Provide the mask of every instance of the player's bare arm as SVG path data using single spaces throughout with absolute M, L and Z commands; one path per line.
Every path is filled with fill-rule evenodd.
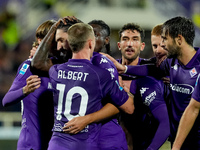
M 65 133 L 76 134 L 85 128 L 88 124 L 96 122 L 99 122 L 109 118 L 119 113 L 119 112 L 118 108 L 113 105 L 109 103 L 107 103 L 103 108 L 98 111 L 91 114 L 89 114 L 85 116 L 76 117 L 71 120 L 64 125 L 63 130 Z
M 61 18 L 63 19 L 59 19 L 51 28 L 45 37 L 42 41 L 40 45 L 39 45 L 35 54 L 31 63 L 32 67 L 33 67 L 39 70 L 48 72 L 48 71 L 53 64 L 50 58 L 48 58 L 48 55 L 50 51 L 53 51 L 53 46 L 52 44 L 55 38 L 55 34 L 58 26 L 62 21 L 65 25 L 66 23 L 66 18 Z

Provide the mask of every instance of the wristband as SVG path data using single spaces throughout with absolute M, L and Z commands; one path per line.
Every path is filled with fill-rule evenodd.
M 125 69 L 124 73 L 126 73 L 128 68 L 125 64 Z

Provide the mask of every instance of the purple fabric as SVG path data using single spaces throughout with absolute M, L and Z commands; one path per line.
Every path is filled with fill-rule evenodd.
M 11 87 L 3 99 L 3 105 L 7 106 L 20 101 L 21 99 L 22 107 L 22 127 L 18 141 L 17 149 L 21 150 L 22 149 L 47 149 L 49 139 L 50 139 L 52 133 L 51 131 L 53 124 L 53 106 L 52 93 L 49 88 L 48 90 L 47 88 L 49 83 L 49 79 L 47 78 L 41 78 L 41 87 L 37 89 L 32 93 L 31 93 L 27 96 L 23 95 L 22 89 L 26 84 L 26 79 L 32 74 L 30 71 L 30 64 L 31 60 L 26 60 L 25 62 L 21 64 L 19 68 L 15 79 Z
M 149 109 L 154 118 L 156 119 L 158 123 L 155 125 L 159 125 L 158 126 L 152 136 L 148 136 L 153 139 L 148 139 L 146 140 L 151 141 L 150 144 L 147 149 L 159 149 L 169 136 L 170 132 L 169 118 L 166 104 L 164 100 L 164 91 L 163 86 L 164 88 L 162 81 L 156 79 L 152 77 L 143 77 L 132 81 L 130 89 L 130 92 L 135 94 L 138 90 L 140 92 L 141 98 L 142 101 L 144 105 L 146 105 Z M 152 134 L 151 132 L 150 132 L 146 134 Z M 148 125 L 149 124 L 145 125 L 148 126 Z
M 200 74 L 199 74 L 196 81 L 194 91 L 192 94 L 192 98 L 199 102 L 200 102 L 200 78 L 199 80 L 200 75 Z
M 117 120 L 116 117 L 113 119 L 109 119 L 103 122 L 100 133 L 98 142 L 101 149 L 102 150 L 113 150 L 111 149 L 119 150 L 123 149 L 124 150 L 128 150 L 127 142 L 126 139 L 125 134 L 123 130 L 120 125 L 119 125 Z M 91 60 L 92 64 L 101 68 L 106 69 L 112 74 L 114 75 L 116 80 L 118 80 L 118 73 L 116 68 L 112 62 L 106 57 L 96 52 L 94 52 Z
M 83 60 L 71 59 L 66 63 L 52 66 L 49 71 L 50 78 L 54 92 L 54 103 L 55 121 L 53 131 L 58 132 L 62 132 L 62 128 L 66 122 L 77 116 L 81 115 L 81 116 L 95 112 L 102 108 L 101 100 L 108 95 L 116 106 L 120 106 L 126 102 L 128 98 L 128 94 L 121 89 L 116 81 L 107 70 L 97 67 L 91 64 L 90 60 Z M 94 123 L 89 125 L 79 133 L 72 136 L 76 139 L 86 140 L 88 141 L 98 139 L 98 136 L 101 124 Z M 66 138 L 66 145 L 70 139 Z M 85 143 L 86 145 L 89 143 Z
M 167 59 L 161 63 L 160 68 L 160 69 L 164 71 L 166 76 L 168 76 L 169 74 L 170 80 L 171 97 L 170 102 L 170 113 L 171 139 L 172 143 L 174 139 L 175 138 L 178 127 L 179 122 L 181 117 L 191 98 L 192 94 L 194 90 L 195 83 L 199 72 L 200 72 L 200 49 L 195 47 L 196 53 L 186 66 L 184 65 L 179 62 L 178 59 L 173 58 Z M 199 135 L 195 135 L 194 131 L 190 132 L 194 134 L 194 135 L 189 136 L 185 141 L 185 143 L 190 143 L 190 146 L 195 145 L 197 142 L 194 144 L 195 141 L 191 139 L 195 137 L 197 138 L 195 139 L 200 139 L 197 137 L 200 137 L 200 129 L 196 129 L 197 134 L 199 131 Z M 150 70 L 149 70 L 148 66 L 137 66 L 137 68 L 142 75 L 145 75 L 142 73 L 148 74 Z M 132 73 L 134 73 L 134 75 L 138 75 L 137 73 L 136 66 L 134 70 L 134 66 L 129 66 L 127 72 L 131 74 Z M 155 71 L 154 71 L 156 73 L 159 73 Z M 153 72 L 153 71 L 152 69 L 151 72 Z M 186 141 L 191 141 L 189 142 Z

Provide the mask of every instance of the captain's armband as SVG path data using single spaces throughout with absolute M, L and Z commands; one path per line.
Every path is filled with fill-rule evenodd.
M 125 66 L 125 70 L 124 73 L 126 73 L 128 68 L 126 64 Z

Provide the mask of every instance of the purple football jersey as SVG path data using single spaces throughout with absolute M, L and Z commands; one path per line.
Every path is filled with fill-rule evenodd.
M 170 81 L 170 87 L 172 99 L 171 100 L 170 107 L 172 115 L 170 116 L 171 118 L 171 131 L 172 141 L 174 140 L 178 127 L 179 122 L 182 115 L 185 109 L 188 105 L 190 101 L 192 93 L 193 93 L 195 84 L 198 74 L 199 71 L 200 73 L 200 49 L 198 49 L 196 53 L 187 65 L 182 65 L 184 64 L 179 63 L 178 59 L 167 59 L 161 64 L 160 68 L 164 70 L 168 75 L 169 73 Z M 190 138 L 187 138 L 185 142 L 190 141 Z M 195 138 L 193 137 L 191 136 L 191 138 Z
M 169 115 L 170 119 L 171 141 L 173 142 L 175 138 L 178 127 L 179 122 L 182 115 L 185 109 L 188 105 L 192 95 L 197 77 L 199 72 L 200 72 L 200 50 L 199 48 L 195 48 L 196 52 L 197 51 L 193 58 L 189 61 L 187 65 L 182 65 L 184 64 L 180 63 L 178 59 L 174 58 L 169 58 L 163 61 L 160 66 L 161 71 L 164 71 L 165 75 L 170 77 L 170 89 L 171 91 L 170 96 L 171 96 L 169 104 Z M 188 136 L 185 141 L 182 147 L 188 147 L 192 148 L 197 147 L 198 142 L 200 141 L 199 136 L 200 138 L 200 126 L 197 128 L 193 128 Z M 136 66 L 139 70 L 139 72 L 136 71 L 136 67 L 132 66 L 129 66 L 127 72 L 136 75 L 149 75 L 150 72 L 155 74 L 158 71 L 153 71 L 151 67 L 152 66 L 145 65 L 143 66 Z M 199 140 L 194 140 L 194 139 L 198 139 Z M 195 126 L 199 126 L 197 125 L 195 124 Z
M 41 86 L 32 93 L 31 93 L 27 96 L 23 95 L 23 93 L 22 89 L 26 84 L 26 79 L 32 74 L 30 70 L 30 65 L 31 61 L 32 60 L 28 59 L 20 65 L 15 79 L 11 87 L 4 97 L 3 100 L 3 105 L 10 105 L 17 102 L 21 101 L 22 107 L 21 111 L 22 115 L 22 126 L 20 134 L 18 141 L 17 148 L 18 150 L 25 149 L 47 149 L 48 145 L 48 143 L 52 134 L 53 121 L 53 97 L 51 89 L 50 90 L 51 86 L 49 79 L 50 78 L 42 77 L 41 80 Z
M 146 128 L 140 129 L 146 132 L 143 133 L 146 135 L 142 142 L 147 144 L 145 149 L 159 149 L 169 136 L 170 132 L 169 118 L 166 104 L 164 98 L 164 87 L 163 82 L 152 77 L 142 77 L 136 79 L 131 82 L 130 91 L 131 93 L 135 94 L 138 92 L 140 93 L 142 102 L 149 110 L 153 116 L 153 120 L 156 119 L 157 120 L 153 122 L 153 121 L 149 123 L 146 121 L 142 122 L 144 123 Z M 144 120 L 146 119 L 144 116 Z
M 62 128 L 67 122 L 75 117 L 79 116 L 83 116 L 97 111 L 102 108 L 101 100 L 106 96 L 110 96 L 112 103 L 117 106 L 121 106 L 127 101 L 128 97 L 127 93 L 123 91 L 123 90 L 113 76 L 111 76 L 110 72 L 104 69 L 94 66 L 89 60 L 79 59 L 71 59 L 66 63 L 52 66 L 49 71 L 49 75 L 52 85 L 54 93 L 54 113 L 55 121 L 53 131 L 59 133 L 55 133 L 50 142 L 49 150 L 57 144 L 55 137 L 59 138 L 66 141 L 66 146 L 69 144 L 68 141 L 72 141 L 80 147 L 87 147 L 87 149 L 92 149 L 97 146 L 98 135 L 99 135 L 101 124 L 97 123 L 93 123 L 87 126 L 87 127 L 77 134 L 73 135 L 63 133 Z M 62 136 L 57 136 L 60 132 Z
M 123 130 L 119 124 L 115 116 L 113 119 L 111 119 L 107 120 L 102 123 L 101 130 L 99 136 L 99 146 L 100 146 L 102 150 L 109 150 L 113 149 L 118 150 L 116 149 L 122 150 L 120 149 L 127 150 L 128 148 L 127 143 L 124 131 Z M 92 64 L 101 68 L 107 69 L 113 76 L 114 74 L 115 79 L 118 80 L 118 72 L 115 66 L 112 61 L 111 61 L 106 57 L 103 55 L 96 52 L 95 53 L 94 51 L 93 56 L 91 59 Z
M 115 66 L 112 61 L 105 56 L 99 53 L 95 52 L 93 52 L 93 57 L 91 59 L 92 64 L 101 68 L 107 69 L 110 73 L 112 73 L 117 80 L 118 80 L 118 72 Z

